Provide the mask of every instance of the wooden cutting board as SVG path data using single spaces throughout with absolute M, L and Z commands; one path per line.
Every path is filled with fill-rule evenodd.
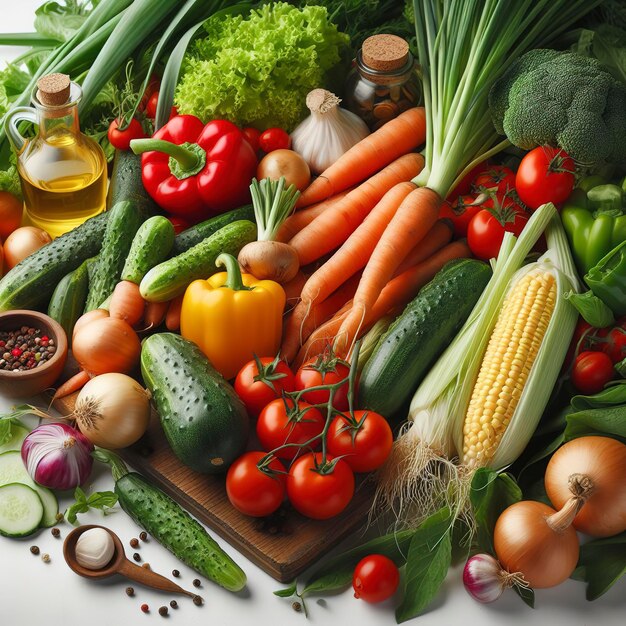
M 341 515 L 326 521 L 311 520 L 299 514 L 286 504 L 269 518 L 252 518 L 241 514 L 232 507 L 226 496 L 224 476 L 210 476 L 197 473 L 186 467 L 174 456 L 161 429 L 158 416 L 153 409 L 149 428 L 145 436 L 134 446 L 120 452 L 120 456 L 135 469 L 149 478 L 193 515 L 279 582 L 290 582 L 341 541 L 364 525 L 372 501 L 373 489 L 369 482 L 359 484 L 352 502 Z M 55 406 L 62 414 L 72 413 L 75 404 L 76 394 L 56 401 Z

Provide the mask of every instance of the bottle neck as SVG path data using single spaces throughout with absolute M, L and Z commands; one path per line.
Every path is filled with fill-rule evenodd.
M 39 134 L 41 138 L 48 138 L 53 135 L 64 134 L 78 135 L 80 131 L 77 102 L 73 102 L 62 108 L 50 108 L 40 105 L 36 106 L 39 129 Z

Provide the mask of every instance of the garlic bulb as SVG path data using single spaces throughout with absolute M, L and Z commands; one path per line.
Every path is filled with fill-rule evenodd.
M 77 562 L 84 568 L 92 570 L 98 570 L 104 568 L 111 560 L 114 554 L 114 542 L 109 532 L 99 526 L 88 530 L 81 534 L 76 544 L 75 553 Z
M 336 161 L 353 146 L 369 134 L 369 129 L 363 120 L 353 113 L 338 106 L 341 100 L 329 91 L 322 89 L 316 89 L 307 94 L 306 103 L 312 113 L 291 133 L 292 149 L 301 155 L 314 173 L 319 174 Z

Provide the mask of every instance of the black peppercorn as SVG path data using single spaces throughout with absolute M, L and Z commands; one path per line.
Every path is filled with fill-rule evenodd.
M 196 587 L 200 587 L 201 585 L 201 581 L 198 579 L 194 579 L 193 581 L 193 585 Z
M 139 553 L 135 552 L 133 555 L 133 559 L 137 562 L 141 561 L 141 557 Z
M 148 536 L 147 532 L 143 531 L 142 531 L 139 536 L 140 540 L 145 542 L 146 541 L 147 541 Z
M 168 608 L 165 606 L 161 606 L 158 611 L 160 615 L 164 617 L 168 615 Z
M 176 600 L 172 600 L 171 602 L 170 600 L 170 607 L 174 609 L 177 609 L 178 607 L 177 601 Z
M 126 591 L 126 594 L 130 597 L 134 596 L 134 588 L 132 587 L 127 587 L 125 591 Z
M 203 600 L 201 596 L 197 595 L 193 597 L 193 602 L 196 606 L 200 606 L 203 604 Z
M 301 604 L 298 602 L 293 602 L 292 605 L 293 610 L 297 612 L 301 612 L 302 608 Z
M 180 575 L 180 574 L 179 570 L 175 569 L 172 572 L 173 577 L 179 577 Z
M 129 543 L 132 548 L 137 548 L 139 545 L 139 540 L 136 538 L 132 538 Z
M 34 555 L 38 555 L 40 552 L 40 550 L 38 546 L 34 545 L 30 547 L 30 552 Z
M 51 529 L 51 533 L 53 537 L 58 538 L 60 535 L 60 529 L 55 527 Z

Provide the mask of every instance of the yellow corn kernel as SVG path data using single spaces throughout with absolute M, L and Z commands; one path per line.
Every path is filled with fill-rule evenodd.
M 463 462 L 471 467 L 486 466 L 494 454 L 518 404 L 554 311 L 557 294 L 556 280 L 553 274 L 540 270 L 529 272 L 520 278 L 507 295 L 487 347 L 468 407 L 463 429 Z

